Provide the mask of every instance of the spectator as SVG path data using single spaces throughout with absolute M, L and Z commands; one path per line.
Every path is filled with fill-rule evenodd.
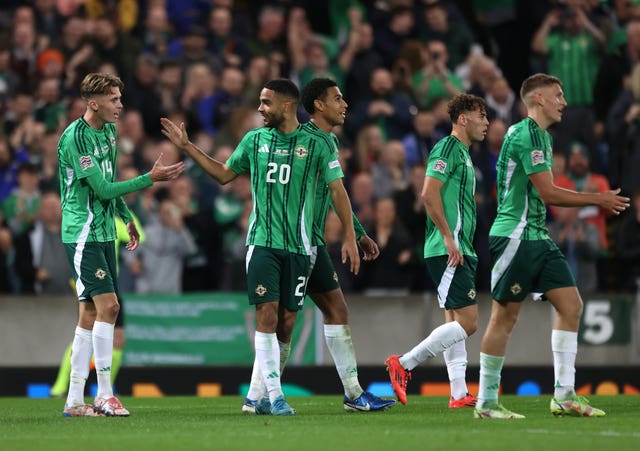
M 402 142 L 404 146 L 407 166 L 410 168 L 417 164 L 424 164 L 427 160 L 430 150 L 437 141 L 443 137 L 436 134 L 436 120 L 435 116 L 430 110 L 424 109 L 419 109 L 413 119 L 413 130 L 403 138 Z
M 607 178 L 590 170 L 589 153 L 584 145 L 576 142 L 571 147 L 567 162 L 567 174 L 559 177 L 553 181 L 559 187 L 574 190 L 579 192 L 602 193 L 611 189 Z M 600 252 L 597 260 L 598 268 L 598 290 L 605 290 L 607 269 L 607 259 L 609 246 L 607 236 L 606 217 L 612 214 L 607 210 L 593 206 L 579 208 L 578 218 L 594 225 L 599 232 Z M 552 207 L 555 216 L 557 207 Z
M 294 8 L 291 13 L 288 36 L 289 50 L 292 72 L 299 81 L 300 86 L 305 86 L 312 78 L 328 78 L 334 80 L 342 90 L 345 86 L 346 73 L 350 70 L 357 47 L 358 33 L 350 33 L 350 38 L 335 60 L 329 56 L 326 48 L 322 41 L 312 32 L 306 19 L 302 8 Z
M 147 167 L 147 162 L 143 162 L 143 150 L 149 139 L 145 131 L 143 115 L 141 111 L 134 109 L 127 109 L 119 120 L 118 147 L 118 151 L 123 157 L 127 166 L 131 164 L 139 170 L 151 168 L 151 166 Z M 130 161 L 127 161 L 126 155 Z
M 18 75 L 20 82 L 19 89 L 26 90 L 34 90 L 37 78 L 37 59 L 38 55 L 43 48 L 38 42 L 34 23 L 24 22 L 19 22 L 14 25 L 11 38 L 11 69 Z
M 362 127 L 358 130 L 358 132 L 355 143 L 355 148 L 358 171 L 370 171 L 371 164 L 379 159 L 384 147 L 384 139 L 381 128 L 376 124 L 370 124 Z
M 57 192 L 60 187 L 59 172 L 57 150 L 57 143 L 59 136 L 58 131 L 50 131 L 45 134 L 39 142 L 37 156 L 39 168 L 39 189 L 43 192 Z
M 0 136 L 0 204 L 9 196 L 18 185 L 18 172 L 19 168 L 23 163 L 27 163 L 29 159 L 29 154 L 25 149 L 21 149 L 16 152 L 13 151 L 6 139 Z
M 34 108 L 34 119 L 44 125 L 47 131 L 56 131 L 61 129 L 64 124 L 66 116 L 66 106 L 61 97 L 60 84 L 60 80 L 53 78 L 44 78 L 38 84 L 37 93 Z
M 408 38 L 412 37 L 415 21 L 412 9 L 407 6 L 398 6 L 391 9 L 388 15 L 388 20 L 383 23 L 378 24 L 374 24 L 374 49 L 382 58 L 384 67 L 389 68 L 393 66 L 403 42 Z
M 255 35 L 248 40 L 246 44 L 252 57 L 255 56 L 262 56 L 273 57 L 282 62 L 286 59 L 287 50 L 287 46 L 285 34 L 285 11 L 280 7 L 272 5 L 265 5 L 259 10 L 257 21 L 257 29 Z
M 72 293 L 70 282 L 72 281 L 71 267 L 59 264 L 67 257 L 61 239 L 61 204 L 59 195 L 54 192 L 49 192 L 42 195 L 37 219 L 33 224 L 29 232 L 24 234 L 16 240 L 16 258 L 15 265 L 17 274 L 21 282 L 21 293 L 34 293 L 40 295 L 59 295 Z
M 563 92 L 568 104 L 563 111 L 562 127 L 555 127 L 553 131 L 555 152 L 567 152 L 571 142 L 577 140 L 583 142 L 589 150 L 592 161 L 596 161 L 596 137 L 594 133 L 595 121 L 593 110 L 593 91 L 598 68 L 601 60 L 601 52 L 605 47 L 606 35 L 595 26 L 580 5 L 566 5 L 554 9 L 548 14 L 534 35 L 531 46 L 534 51 L 546 56 L 548 73 L 563 80 Z
M 395 140 L 391 140 L 386 143 L 378 161 L 373 162 L 371 166 L 371 171 L 374 190 L 373 193 L 374 198 L 379 199 L 385 197 L 392 197 L 396 191 L 401 191 L 407 188 L 408 175 L 408 171 L 406 163 L 405 150 L 401 141 Z
M 507 127 L 524 118 L 521 112 L 522 105 L 504 77 L 499 77 L 494 80 L 485 96 L 488 108 L 488 116 L 490 120 L 497 119 L 501 120 Z
M 108 61 L 113 63 L 117 69 L 119 75 L 124 79 L 130 79 L 134 72 L 137 57 L 141 52 L 141 44 L 133 38 L 117 30 L 114 24 L 108 18 L 103 16 L 96 19 L 94 33 L 94 53 L 97 57 L 99 61 Z
M 172 30 L 165 7 L 160 5 L 153 5 L 148 9 L 144 22 L 145 26 L 142 38 L 143 51 L 148 52 L 157 56 L 162 57 L 166 55 L 168 51 L 169 43 L 172 38 Z
M 160 61 L 157 88 L 158 94 L 160 98 L 160 107 L 163 115 L 167 115 L 179 109 L 180 107 L 180 92 L 182 88 L 182 69 L 176 62 L 170 59 Z
M 555 221 L 549 224 L 549 236 L 558 246 L 565 256 L 577 284 L 578 289 L 586 293 L 595 293 L 598 287 L 598 279 L 596 262 L 600 252 L 600 247 L 599 231 L 595 225 L 580 218 L 578 209 L 570 208 L 555 207 L 554 211 Z
M 368 229 L 368 234 L 378 245 L 380 249 L 380 257 L 363 267 L 362 286 L 367 289 L 378 289 L 407 291 L 411 281 L 411 274 L 407 269 L 412 256 L 412 245 L 407 231 L 397 219 L 395 203 L 392 198 L 385 197 L 376 200 L 374 210 L 374 223 Z
M 187 68 L 185 79 L 185 87 L 182 94 L 181 101 L 182 108 L 189 116 L 189 122 L 195 131 L 202 130 L 214 135 L 213 122 L 213 108 L 212 110 L 213 97 L 218 84 L 218 80 L 209 66 L 204 63 L 195 63 Z
M 374 50 L 373 46 L 374 42 L 373 31 L 371 24 L 364 22 L 356 26 L 352 32 L 359 33 L 356 42 L 357 44 L 353 58 L 353 61 L 347 74 L 344 94 L 349 103 L 353 103 L 360 99 L 366 98 L 371 95 L 370 84 L 370 76 L 373 71 L 378 68 L 383 67 L 384 62 L 381 56 Z
M 371 175 L 367 172 L 361 172 L 353 177 L 350 189 L 350 198 L 354 212 L 362 225 L 366 229 L 372 226 L 374 221 L 374 212 L 373 183 Z
M 11 56 L 10 49 L 0 44 L 0 112 L 6 111 L 8 99 L 17 92 L 20 85 L 20 80 L 18 75 L 12 70 L 10 62 L 11 62 Z M 0 123 L 0 133 L 2 133 L 4 127 L 2 123 Z
M 462 80 L 454 73 L 449 70 L 447 66 L 448 56 L 447 49 L 442 41 L 431 40 L 423 47 L 423 58 L 424 66 L 421 71 L 414 74 L 412 78 L 412 84 L 416 99 L 420 106 L 428 108 L 432 106 L 435 100 L 443 99 L 447 100 L 453 97 L 463 89 Z
M 17 186 L 8 197 L 3 200 L 0 206 L 4 217 L 14 237 L 19 237 L 23 234 L 31 227 L 37 216 L 40 207 L 41 193 L 38 188 L 39 180 L 38 167 L 31 163 L 25 162 L 20 165 L 17 174 Z
M 123 93 L 123 100 L 128 108 L 134 109 L 145 113 L 142 115 L 145 132 L 148 136 L 156 138 L 162 137 L 160 130 L 160 119 L 163 115 L 162 104 L 162 100 L 158 91 L 159 64 L 157 58 L 150 54 L 143 53 L 137 57 L 134 74 L 131 80 L 127 85 L 127 89 Z
M 605 56 L 599 66 L 593 93 L 594 99 L 594 107 L 596 119 L 596 138 L 601 140 L 605 138 L 605 131 L 604 127 L 607 114 L 613 102 L 624 88 L 625 79 L 629 76 L 633 67 L 636 63 L 640 63 L 640 19 L 631 21 L 627 24 L 626 28 L 627 42 Z
M 212 113 L 211 124 L 205 127 L 205 130 L 210 130 L 213 135 L 217 135 L 222 127 L 226 126 L 234 109 L 241 106 L 245 103 L 244 91 L 245 75 L 239 68 L 230 66 L 222 70 L 219 87 L 213 95 L 211 102 Z
M 436 40 L 443 42 L 449 56 L 446 62 L 449 69 L 453 71 L 467 59 L 474 41 L 474 37 L 466 23 L 462 20 L 451 17 L 446 7 L 442 1 L 434 1 L 426 4 L 424 10 L 424 17 L 426 26 L 421 27 L 420 38 L 425 42 Z
M 635 291 L 640 285 L 640 190 L 636 190 L 633 194 L 632 199 L 632 209 L 624 215 L 621 223 L 616 235 L 616 256 L 620 261 L 620 268 L 622 273 L 619 278 L 620 284 L 620 288 L 631 291 Z
M 606 127 L 608 131 L 609 139 L 608 168 L 608 179 L 613 186 L 620 186 L 625 193 L 633 193 L 640 185 L 638 181 L 637 169 L 640 165 L 640 61 L 634 67 L 629 78 L 628 86 L 618 96 L 612 105 L 608 113 Z
M 139 10 L 138 1 L 134 0 L 85 0 L 84 5 L 84 10 L 88 18 L 93 19 L 99 19 L 104 18 L 112 22 L 116 27 L 118 32 L 125 33 L 129 33 L 133 31 L 138 22 Z
M 184 265 L 184 258 L 188 255 L 196 252 L 197 248 L 193 238 L 184 223 L 184 217 L 179 207 L 168 197 L 160 201 L 157 216 L 157 220 L 145 226 L 146 240 L 136 252 L 140 255 L 142 266 L 141 272 L 136 282 L 136 292 L 142 294 L 158 293 L 167 294 L 180 294 L 182 290 L 182 272 Z
M 208 28 L 208 48 L 224 65 L 239 68 L 245 68 L 249 59 L 249 52 L 243 39 L 233 32 L 233 22 L 234 18 L 232 12 L 229 8 L 220 6 L 212 9 L 209 15 Z
M 370 84 L 372 95 L 368 98 L 356 102 L 345 124 L 351 138 L 356 136 L 360 128 L 367 124 L 375 123 L 380 126 L 385 139 L 401 139 L 410 131 L 412 114 L 415 108 L 406 96 L 395 91 L 393 87 L 391 72 L 384 68 L 378 68 L 371 73 Z
M 213 209 L 211 203 L 198 202 L 198 197 L 192 181 L 189 177 L 183 176 L 174 181 L 168 188 L 169 198 L 179 210 L 187 230 L 193 238 L 195 246 L 184 258 L 184 264 L 182 272 L 182 292 L 199 292 L 215 290 L 219 288 L 219 274 L 217 270 L 222 266 L 222 242 L 220 230 L 215 223 Z

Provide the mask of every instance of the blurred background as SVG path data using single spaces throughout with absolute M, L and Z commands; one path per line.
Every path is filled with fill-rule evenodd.
M 0 395 L 25 395 L 29 386 L 52 384 L 61 355 L 71 339 L 78 311 L 60 241 L 60 205 L 56 145 L 62 129 L 85 112 L 77 87 L 87 72 L 109 72 L 122 77 L 124 110 L 118 123 L 118 178 L 127 179 L 148 171 L 161 152 L 165 163 L 184 159 L 189 170 L 178 180 L 125 196 L 146 237 L 137 252 L 121 251 L 119 281 L 126 318 L 124 366 L 116 385 L 121 393 L 134 393 L 141 383 L 151 384 L 145 393 L 239 394 L 239 385 L 248 381 L 254 318 L 246 300 L 244 270 L 246 222 L 251 204 L 250 181 L 243 176 L 221 187 L 161 135 L 159 117 L 185 122 L 193 142 L 215 158 L 225 162 L 245 132 L 263 123 L 257 111 L 259 90 L 270 78 L 289 77 L 301 88 L 315 76 L 335 79 L 349 104 L 345 126 L 335 130 L 341 141 L 340 158 L 355 214 L 382 249 L 378 261 L 364 263 L 360 276 L 353 278 L 339 261 L 341 223 L 333 216 L 327 222 L 326 236 L 350 310 L 350 320 L 363 382 L 386 381 L 383 359 L 422 339 L 442 319 L 422 257 L 426 213 L 419 197 L 430 147 L 451 131 L 446 102 L 460 91 L 482 96 L 488 104 L 490 124 L 486 140 L 470 149 L 476 170 L 478 225 L 475 245 L 479 256 L 480 330 L 484 329 L 490 306 L 487 233 L 495 215 L 495 164 L 506 129 L 525 114 L 517 93 L 523 79 L 540 70 L 562 78 L 568 104 L 561 123 L 553 127 L 555 183 L 579 191 L 602 191 L 618 187 L 633 200 L 631 209 L 615 218 L 596 208 L 548 209 L 550 232 L 567 257 L 585 301 L 580 340 L 578 383 L 587 392 L 634 392 L 639 376 L 637 281 L 640 276 L 640 32 L 640 0 L 378 0 L 277 1 L 243 0 L 2 0 L 0 10 Z M 524 386 L 549 392 L 551 307 L 528 301 L 509 348 L 503 390 L 517 392 Z M 339 381 L 322 340 L 320 317 L 309 300 L 298 320 L 291 361 L 283 378 L 314 392 L 339 392 Z M 447 377 L 441 360 L 435 359 L 415 374 L 431 386 L 414 385 L 411 389 L 429 394 Z M 469 339 L 469 381 L 476 380 L 480 333 Z M 190 236 L 189 245 L 165 246 L 171 236 Z

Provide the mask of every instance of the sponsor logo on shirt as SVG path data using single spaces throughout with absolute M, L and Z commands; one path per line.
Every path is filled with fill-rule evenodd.
M 438 159 L 435 163 L 433 169 L 433 170 L 442 174 L 445 174 L 445 171 L 447 166 L 447 162 Z
M 297 147 L 294 152 L 297 157 L 301 159 L 306 157 L 308 154 L 308 150 L 303 146 L 301 145 Z
M 331 169 L 334 169 L 340 166 L 340 164 L 338 160 L 334 160 L 328 163 L 328 167 Z
M 533 166 L 540 165 L 538 164 L 542 164 L 545 162 L 544 153 L 542 150 L 535 150 L 531 152 L 531 161 Z
M 89 168 L 94 166 L 93 161 L 90 156 L 81 156 L 79 159 L 80 166 L 83 172 Z
M 289 156 L 289 150 L 287 149 L 276 149 L 274 153 L 276 154 L 276 156 L 284 157 Z
M 260 153 L 269 153 L 269 148 L 267 144 L 264 144 L 259 148 L 257 152 Z

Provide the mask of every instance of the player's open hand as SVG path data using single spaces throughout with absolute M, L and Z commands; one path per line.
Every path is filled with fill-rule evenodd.
M 149 173 L 152 181 L 154 182 L 161 181 L 166 181 L 175 179 L 181 175 L 185 168 L 184 163 L 180 162 L 167 166 L 163 165 L 161 161 L 163 154 L 162 156 L 162 152 L 154 164 L 154 165 Z
M 179 126 L 167 118 L 162 118 L 160 119 L 162 127 L 161 131 L 163 135 L 167 137 L 173 143 L 181 149 L 188 145 L 189 139 L 184 123 L 185 122 L 181 122 Z
M 378 246 L 376 242 L 367 235 L 364 235 L 359 238 L 357 242 L 360 248 L 363 252 L 363 261 L 371 261 L 376 259 L 380 255 L 380 251 Z
M 349 259 L 350 267 L 350 271 L 356 275 L 359 273 L 360 265 L 360 258 L 358 250 L 356 245 L 355 240 L 350 240 L 343 243 L 341 255 L 342 255 L 342 263 L 346 265 L 347 259 Z
M 600 206 L 605 209 L 610 210 L 616 215 L 630 207 L 630 198 L 618 195 L 622 189 L 618 188 L 619 189 L 602 192 L 600 195 L 601 199 Z

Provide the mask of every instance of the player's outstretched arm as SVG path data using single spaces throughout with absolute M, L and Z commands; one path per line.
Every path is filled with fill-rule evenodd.
M 351 272 L 358 274 L 360 266 L 360 258 L 356 243 L 355 233 L 353 224 L 351 204 L 341 179 L 337 179 L 328 184 L 335 210 L 343 226 L 344 232 L 344 239 L 342 249 L 342 262 L 345 263 L 349 259 Z
M 183 122 L 179 126 L 167 118 L 161 118 L 162 132 L 171 142 L 183 150 L 201 167 L 212 177 L 221 184 L 225 184 L 236 178 L 238 174 L 225 164 L 218 161 L 208 155 L 191 142 L 189 138 Z
M 556 186 L 553 182 L 553 176 L 550 170 L 529 175 L 529 178 L 540 195 L 545 204 L 566 207 L 578 207 L 590 205 L 598 206 L 606 210 L 611 211 L 616 215 L 625 210 L 630 206 L 630 198 L 619 195 L 620 189 L 606 191 L 601 193 L 585 193 L 573 191 Z
M 106 180 L 100 171 L 94 171 L 85 179 L 96 195 L 102 200 L 111 200 L 132 192 L 147 188 L 157 181 L 166 181 L 176 179 L 184 170 L 184 163 L 180 162 L 169 166 L 164 166 L 161 162 L 162 155 L 161 154 L 150 172 L 128 180 L 114 182 L 110 182 Z

